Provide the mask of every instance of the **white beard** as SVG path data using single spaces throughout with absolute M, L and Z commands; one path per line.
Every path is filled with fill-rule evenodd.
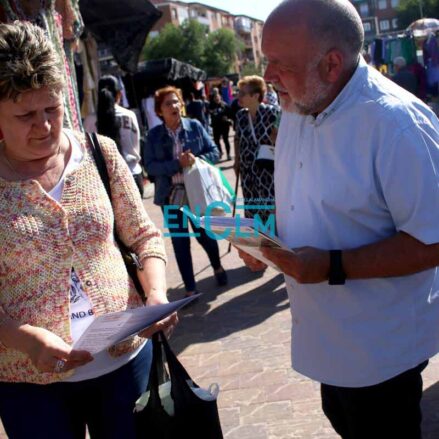
M 303 115 L 309 115 L 317 112 L 328 97 L 331 84 L 324 84 L 319 77 L 317 69 L 318 63 L 311 65 L 308 69 L 308 75 L 305 86 L 305 92 L 298 98 L 293 99 L 291 96 L 285 99 L 280 98 L 280 101 L 282 109 L 288 112 L 297 113 Z

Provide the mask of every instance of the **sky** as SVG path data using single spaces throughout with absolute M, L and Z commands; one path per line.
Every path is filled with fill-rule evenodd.
M 241 14 L 265 21 L 270 13 L 282 0 L 198 0 L 199 3 L 225 10 L 235 15 Z M 187 3 L 195 1 L 193 0 L 179 0 Z

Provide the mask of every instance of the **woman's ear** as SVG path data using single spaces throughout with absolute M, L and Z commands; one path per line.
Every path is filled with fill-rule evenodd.
M 0 128 L 0 140 L 3 140 L 3 134 Z

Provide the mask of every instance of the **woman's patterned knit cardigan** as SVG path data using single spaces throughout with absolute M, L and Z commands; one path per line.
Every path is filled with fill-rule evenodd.
M 15 320 L 52 331 L 68 343 L 72 343 L 70 328 L 70 272 L 73 267 L 93 305 L 95 316 L 143 305 L 128 276 L 123 260 L 113 237 L 113 226 L 115 217 L 117 231 L 122 241 L 136 253 L 142 262 L 149 257 L 157 257 L 167 261 L 160 232 L 151 221 L 145 211 L 137 188 L 127 166 L 112 140 L 100 136 L 101 146 L 105 157 L 110 179 L 112 198 L 111 204 L 101 180 L 85 137 L 82 133 L 74 133 L 85 150 L 84 158 L 78 168 L 66 176 L 61 202 L 54 201 L 35 180 L 12 182 L 0 179 L 0 304 L 8 315 Z M 71 375 L 71 371 L 63 374 L 39 373 L 26 355 L 16 350 L 0 345 L 0 381 L 47 384 Z M 110 349 L 110 353 L 115 356 L 134 350 L 140 343 L 137 337 Z

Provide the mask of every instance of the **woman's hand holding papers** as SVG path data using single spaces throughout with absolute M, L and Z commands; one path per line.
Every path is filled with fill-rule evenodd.
M 298 249 L 294 249 L 294 253 L 281 249 L 276 249 L 275 248 L 262 248 L 262 252 L 265 257 L 270 260 L 285 274 L 294 278 L 299 283 L 319 283 L 328 280 L 330 262 L 329 257 L 329 252 L 311 247 L 303 247 Z
M 171 335 L 179 321 L 178 316 L 176 311 L 174 313 L 162 320 L 154 324 L 147 328 L 143 331 L 139 333 L 139 336 L 146 338 L 150 338 L 154 333 L 159 331 L 163 331 L 166 337 L 169 339 Z M 147 305 L 154 305 L 166 303 L 170 303 L 167 299 L 163 299 L 163 297 L 151 295 L 148 298 Z
M 143 331 L 139 333 L 139 336 L 146 338 L 150 338 L 154 333 L 159 331 L 163 331 L 166 337 L 169 339 L 174 329 L 178 322 L 178 316 L 176 312 L 170 316 L 158 322 L 147 328 Z

